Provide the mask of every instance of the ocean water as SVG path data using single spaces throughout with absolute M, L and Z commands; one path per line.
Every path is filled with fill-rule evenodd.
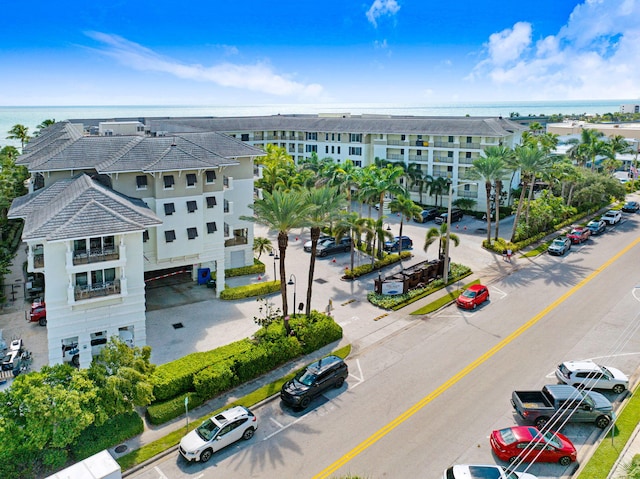
M 422 105 L 364 104 L 281 104 L 246 106 L 196 106 L 192 105 L 178 106 L 60 106 L 0 107 L 0 147 L 7 145 L 20 146 L 18 141 L 5 139 L 9 131 L 16 123 L 29 127 L 29 133 L 33 133 L 41 122 L 47 119 L 59 121 L 69 119 L 95 118 L 106 119 L 150 117 L 221 116 L 258 116 L 280 114 L 302 114 L 335 113 L 404 115 L 425 116 L 499 116 L 508 117 L 513 113 L 517 113 L 521 116 L 561 114 L 600 114 L 618 112 L 621 104 L 640 103 L 640 100 L 596 100 L 592 101 L 509 102 L 487 103 L 461 103 Z

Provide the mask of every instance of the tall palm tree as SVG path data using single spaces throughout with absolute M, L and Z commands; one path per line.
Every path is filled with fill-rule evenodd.
M 595 169 L 595 163 L 597 156 L 605 155 L 607 148 L 606 141 L 602 140 L 605 134 L 595 129 L 585 128 L 581 130 L 580 140 L 571 139 L 566 142 L 573 145 L 567 152 L 568 156 L 582 165 L 590 162 L 592 171 Z
M 505 174 L 505 163 L 501 156 L 490 156 L 499 152 L 495 151 L 485 151 L 486 156 L 479 158 L 473 162 L 473 166 L 467 171 L 467 177 L 471 179 L 477 179 L 484 180 L 484 184 L 487 194 L 486 216 L 487 218 L 487 243 L 491 244 L 491 191 L 495 185 L 496 211 L 496 240 L 498 233 L 498 223 L 500 220 L 500 197 L 498 196 L 500 187 L 497 186 L 498 183 L 502 184 L 502 179 Z
M 336 164 L 336 168 L 331 172 L 331 176 L 328 183 L 333 186 L 338 186 L 340 190 L 346 195 L 347 201 L 347 210 L 351 212 L 352 190 L 358 186 L 362 177 L 362 170 L 354 165 L 352 160 L 347 159 L 343 164 Z
M 397 166 L 392 168 L 388 167 L 371 170 L 372 175 L 371 179 L 371 183 L 367 185 L 373 195 L 377 194 L 379 203 L 378 216 L 378 222 L 382 221 L 384 206 L 384 199 L 387 194 L 398 195 L 406 194 L 405 188 L 397 182 L 404 173 L 403 169 Z M 382 255 L 382 246 L 383 242 L 378 241 L 378 256 Z
M 438 258 L 440 259 L 444 258 L 446 247 L 448 226 L 447 223 L 442 223 L 439 228 L 437 227 L 433 227 L 428 230 L 425 236 L 425 241 L 423 249 L 426 253 L 430 245 L 439 240 Z M 450 241 L 457 247 L 460 243 L 460 239 L 455 233 L 450 233 L 448 236 Z
M 28 134 L 29 128 L 21 124 L 16 124 L 8 131 L 9 135 L 5 138 L 9 139 L 13 139 L 20 140 L 22 149 L 23 149 L 25 144 L 32 138 Z
M 256 201 L 250 206 L 254 212 L 254 217 L 241 216 L 240 219 L 257 223 L 274 230 L 278 231 L 278 242 L 281 292 L 282 300 L 282 309 L 284 317 L 288 316 L 287 283 L 285 263 L 286 251 L 288 244 L 288 234 L 292 229 L 306 226 L 310 207 L 301 192 L 295 191 L 285 192 L 276 190 L 271 193 L 265 191 L 262 199 Z
M 351 239 L 350 258 L 350 270 L 353 271 L 355 259 L 355 249 L 360 243 L 362 234 L 365 232 L 367 221 L 366 223 L 367 218 L 363 218 L 356 212 L 344 212 L 338 219 L 334 228 L 334 233 L 336 237 L 342 237 L 347 233 Z
M 322 227 L 328 224 L 332 218 L 335 218 L 343 206 L 346 198 L 339 194 L 337 188 L 326 187 L 314 188 L 306 191 L 304 197 L 308 211 L 307 224 L 310 228 L 312 245 L 311 250 L 306 301 L 306 314 L 310 316 L 311 308 L 312 290 L 314 275 L 317 250 L 317 245 Z M 340 237 L 336 236 L 336 241 L 340 241 Z
M 402 195 L 399 195 L 391 201 L 389 205 L 391 212 L 400 214 L 401 219 L 399 233 L 400 238 L 402 238 L 403 228 L 403 224 L 405 217 L 408 220 L 421 218 L 421 214 L 422 208 L 409 198 Z M 399 255 L 402 251 L 402 241 L 399 241 Z
M 443 177 L 438 177 L 433 179 L 429 184 L 429 196 L 436 196 L 435 206 L 438 207 L 438 197 L 440 197 L 442 206 L 442 197 L 444 193 L 448 191 L 448 179 Z

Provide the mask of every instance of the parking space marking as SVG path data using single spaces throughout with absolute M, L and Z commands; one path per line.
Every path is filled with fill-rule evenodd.
M 359 377 L 354 374 L 353 373 L 350 369 L 349 376 L 354 378 L 359 381 L 358 382 L 349 388 L 353 388 L 364 382 L 364 377 L 362 369 L 358 358 L 356 361 L 357 368 L 359 372 Z
M 303 420 L 306 416 L 307 415 L 304 415 L 289 423 L 283 426 L 278 430 L 270 434 L 263 438 L 263 441 L 267 440 L 283 431 L 287 429 L 291 426 Z
M 158 477 L 161 479 L 168 479 L 168 477 L 160 470 L 158 466 L 155 466 L 154 469 L 159 475 Z
M 270 417 L 270 420 L 274 423 L 280 428 L 283 428 L 283 425 L 281 424 L 272 417 Z

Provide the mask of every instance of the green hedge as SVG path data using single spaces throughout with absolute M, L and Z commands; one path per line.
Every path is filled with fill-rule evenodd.
M 147 416 L 150 423 L 156 425 L 163 424 L 185 413 L 185 397 L 189 396 L 188 406 L 190 410 L 203 404 L 208 399 L 201 396 L 194 392 L 188 392 L 172 399 L 161 403 L 156 403 L 147 407 Z
M 163 401 L 184 393 L 194 390 L 193 381 L 195 374 L 212 364 L 218 363 L 230 357 L 237 356 L 251 349 L 253 345 L 249 339 L 243 339 L 210 351 L 193 353 L 168 363 L 158 366 L 155 370 L 152 377 L 152 381 L 154 385 L 154 396 L 156 401 Z
M 380 260 L 376 260 L 373 266 L 369 263 L 355 267 L 353 270 L 346 270 L 344 276 L 347 279 L 354 279 L 386 266 L 399 262 L 402 259 L 406 259 L 411 258 L 412 254 L 410 251 L 402 251 L 401 255 L 399 254 L 390 254 Z
M 261 274 L 265 272 L 265 265 L 260 261 L 254 258 L 254 265 L 235 268 L 225 269 L 225 277 L 227 278 L 240 276 L 249 275 Z M 217 278 L 216 272 L 214 271 L 210 274 L 213 279 Z
M 193 383 L 196 393 L 201 397 L 213 397 L 235 386 L 238 382 L 238 378 L 231 366 L 230 362 L 226 360 L 222 362 L 214 364 L 202 370 L 195 375 Z
M 340 339 L 343 334 L 342 328 L 331 318 L 314 310 L 308 318 L 305 316 L 290 319 L 290 326 L 296 337 L 302 345 L 304 355 L 310 353 L 332 342 Z
M 82 432 L 75 444 L 71 446 L 71 451 L 76 461 L 80 461 L 105 449 L 107 449 L 128 439 L 142 433 L 144 429 L 144 424 L 139 414 L 134 411 L 132 411 L 108 419 L 103 425 L 99 426 L 91 425 Z
M 237 287 L 224 289 L 220 294 L 220 299 L 227 300 L 245 299 L 245 298 L 268 295 L 280 291 L 281 281 L 266 281 Z

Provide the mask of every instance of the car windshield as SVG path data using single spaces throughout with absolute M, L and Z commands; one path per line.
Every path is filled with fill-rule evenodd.
M 601 370 L 604 372 L 607 377 L 607 379 L 610 379 L 614 377 L 610 370 L 609 370 L 605 367 L 604 366 L 600 366 Z
M 196 430 L 197 434 L 205 441 L 210 441 L 215 435 L 219 430 L 219 426 L 210 419 L 205 420 Z
M 507 428 L 499 431 L 499 435 L 502 439 L 503 442 L 507 445 L 516 442 L 516 439 L 511 428 Z
M 297 381 L 304 385 L 309 386 L 313 385 L 317 376 L 312 372 L 307 369 L 306 369 L 302 371 L 295 377 Z
M 557 246 L 564 246 L 564 240 L 560 239 L 555 239 L 557 240 L 554 240 L 553 244 Z
M 465 290 L 463 294 L 462 292 L 462 296 L 469 298 L 475 298 L 477 294 L 475 291 L 467 290 Z
M 473 466 L 469 466 L 469 477 L 473 479 L 501 479 L 501 469 L 497 467 L 489 466 L 475 466 L 471 465 Z M 517 479 L 518 475 L 512 475 L 514 476 L 508 474 L 504 475 L 510 479 Z
M 539 441 L 553 446 L 557 448 L 561 448 L 561 444 L 559 440 L 553 433 L 548 431 L 544 433 L 540 432 L 537 428 L 529 428 L 533 438 Z

